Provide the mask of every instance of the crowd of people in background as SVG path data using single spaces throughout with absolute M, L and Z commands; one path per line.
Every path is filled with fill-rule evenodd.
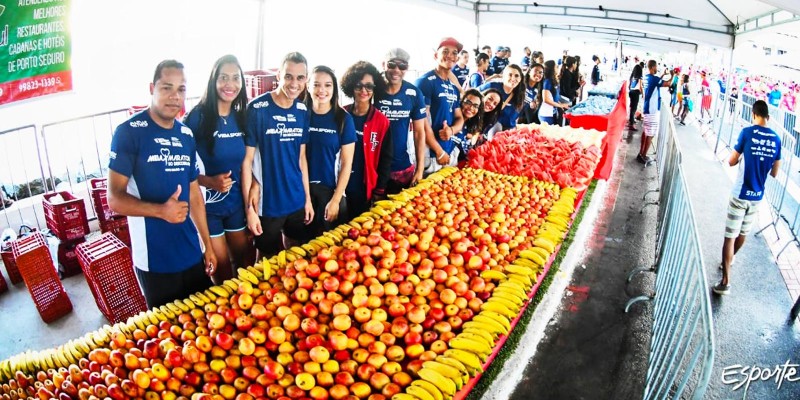
M 233 55 L 222 56 L 214 65 L 199 103 L 180 121 L 176 120 L 187 95 L 183 64 L 171 59 L 158 64 L 150 86 L 152 105 L 117 127 L 112 141 L 109 181 L 110 206 L 118 213 L 128 215 L 136 272 L 150 308 L 232 277 L 236 268 L 252 264 L 254 255 L 267 256 L 307 240 L 364 212 L 375 202 L 416 184 L 421 178 L 446 166 L 467 162 L 470 150 L 492 139 L 497 132 L 513 128 L 519 123 L 559 123 L 565 109 L 578 102 L 588 81 L 596 85 L 601 79 L 598 56 L 592 57 L 595 65 L 589 76 L 580 72 L 581 59 L 567 54 L 547 61 L 543 53 L 526 48 L 519 64 L 511 61 L 511 48 L 486 46 L 470 55 L 456 39 L 449 37 L 436 42 L 433 64 L 413 82 L 404 79 L 411 62 L 409 53 L 399 48 L 389 49 L 378 65 L 363 60 L 352 64 L 340 77 L 324 64 L 311 68 L 302 53 L 288 53 L 280 64 L 277 89 L 247 101 L 241 65 Z

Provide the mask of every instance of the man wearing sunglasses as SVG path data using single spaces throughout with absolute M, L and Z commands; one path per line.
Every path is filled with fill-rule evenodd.
M 426 120 L 425 128 L 426 132 L 426 142 L 430 150 L 425 165 L 427 174 L 440 170 L 443 166 L 451 165 L 450 155 L 455 148 L 454 134 L 460 132 L 464 121 L 459 106 L 459 87 L 450 80 L 451 70 L 459 53 L 464 48 L 457 40 L 451 37 L 441 39 L 434 56 L 437 63 L 435 68 L 419 77 L 416 83 L 423 95 L 429 116 Z
M 376 106 L 389 120 L 392 133 L 393 152 L 390 179 L 386 189 L 387 194 L 394 194 L 415 184 L 422 178 L 424 170 L 425 136 L 425 127 L 426 109 L 423 95 L 417 87 L 403 79 L 408 68 L 410 56 L 405 50 L 398 48 L 393 48 L 386 55 L 383 64 L 383 73 L 387 86 L 385 93 L 376 93 Z M 409 131 L 413 131 L 413 148 L 409 137 Z

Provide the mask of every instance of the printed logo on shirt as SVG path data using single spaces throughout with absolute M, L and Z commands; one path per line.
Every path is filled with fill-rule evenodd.
M 265 100 L 266 101 L 262 101 L 252 104 L 252 106 L 254 109 L 258 109 L 262 108 L 267 107 L 269 106 L 269 102 Z
M 379 143 L 377 139 L 377 132 L 373 132 L 375 131 L 371 132 L 370 137 L 371 151 L 375 151 Z
M 161 148 L 158 154 L 153 154 L 148 157 L 147 161 L 148 163 L 159 162 L 164 162 L 167 169 L 164 171 L 169 172 L 182 170 L 184 169 L 179 167 L 187 167 L 191 166 L 191 159 L 189 155 L 180 155 L 182 154 L 173 155 L 169 148 Z
M 171 142 L 167 139 L 161 138 L 154 138 L 154 142 L 162 146 L 171 146 Z
M 309 132 L 323 133 L 326 134 L 338 134 L 338 131 L 334 129 L 315 127 L 309 127 Z
M 171 140 L 172 141 L 171 144 L 173 147 L 183 147 L 181 143 L 178 138 L 174 137 L 172 137 Z
M 185 134 L 189 136 L 193 137 L 193 133 L 190 128 L 186 127 L 187 126 L 182 126 L 181 129 L 181 133 Z
M 293 115 L 295 114 L 287 114 L 287 122 L 295 122 L 297 121 L 295 116 Z
M 132 121 L 130 122 L 130 126 L 134 128 L 139 128 L 148 127 L 148 125 L 147 121 L 141 120 L 135 120 L 137 121 Z
M 426 79 L 431 81 L 437 79 L 437 76 L 436 75 L 432 75 L 428 77 L 428 78 Z
M 221 139 L 225 139 L 242 137 L 244 133 L 240 132 L 234 132 L 220 133 L 216 130 L 213 135 L 213 136 Z
M 405 94 L 407 95 L 416 97 L 416 91 L 414 89 L 410 88 L 408 88 L 407 90 L 406 88 Z
M 307 108 L 305 104 L 301 102 L 298 102 L 297 105 L 298 110 L 307 111 Z
M 110 159 L 116 159 L 117 153 L 113 151 L 110 151 L 109 154 Z
M 272 118 L 277 121 L 279 121 L 286 122 L 287 120 L 285 116 L 281 115 L 273 115 Z

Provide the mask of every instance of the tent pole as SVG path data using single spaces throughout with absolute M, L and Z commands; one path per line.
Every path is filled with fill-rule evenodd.
M 722 132 L 724 119 L 725 119 L 725 112 L 728 107 L 730 100 L 730 96 L 733 85 L 733 67 L 734 53 L 736 42 L 736 36 L 734 33 L 732 40 L 732 46 L 730 50 L 730 55 L 728 75 L 726 83 L 725 82 L 726 92 L 725 99 L 723 103 L 722 120 L 719 124 L 719 128 L 716 142 L 714 150 L 715 157 L 716 156 Z M 731 129 L 733 129 L 733 124 L 736 118 L 732 118 L 731 123 L 732 125 Z
M 256 45 L 255 54 L 256 70 L 262 70 L 264 63 L 263 55 L 264 26 L 264 22 L 266 9 L 265 2 L 267 0 L 259 0 L 259 7 L 257 24 Z
M 480 22 L 478 6 L 478 2 L 475 2 L 474 7 L 474 18 L 476 29 L 476 48 L 480 53 L 480 46 L 481 48 L 480 39 Z

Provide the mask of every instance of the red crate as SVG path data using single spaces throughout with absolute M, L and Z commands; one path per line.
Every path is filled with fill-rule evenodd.
M 42 319 L 47 323 L 54 321 L 72 311 L 72 304 L 60 281 L 53 264 L 49 249 L 41 232 L 35 232 L 30 235 L 14 241 L 12 245 L 13 254 L 20 272 Z
M 4 292 L 8 291 L 8 286 L 2 274 L 0 274 L 0 293 L 4 293 Z
M 108 204 L 107 193 L 107 178 L 94 178 L 89 180 L 91 189 L 90 189 L 93 206 L 98 219 L 101 223 L 110 219 L 117 215 L 110 208 Z
M 59 192 L 51 192 L 43 194 L 43 205 L 47 227 L 61 240 L 73 240 L 84 236 L 89 233 L 89 228 L 86 210 L 82 199 L 76 197 L 65 191 Z M 59 203 L 51 203 L 49 200 L 58 194 L 66 201 Z
M 58 258 L 58 272 L 62 278 L 76 275 L 82 272 L 76 252 L 76 248 L 79 244 L 83 243 L 87 240 L 83 237 L 78 239 L 69 241 L 63 241 L 59 243 L 57 256 Z
M 77 246 L 76 252 L 88 284 L 94 296 L 99 309 L 111 323 L 120 322 L 147 309 L 146 302 L 136 279 L 130 251 L 117 237 L 110 233 L 105 233 L 95 240 Z
M 23 281 L 23 279 L 16 264 L 15 258 L 14 258 L 10 242 L 5 246 L 4 246 L 0 252 L 0 255 L 7 271 L 12 285 L 15 285 Z
M 125 216 L 116 216 L 106 221 L 101 221 L 100 224 L 101 232 L 104 233 L 111 232 L 127 246 L 131 248 L 131 241 L 127 217 Z

